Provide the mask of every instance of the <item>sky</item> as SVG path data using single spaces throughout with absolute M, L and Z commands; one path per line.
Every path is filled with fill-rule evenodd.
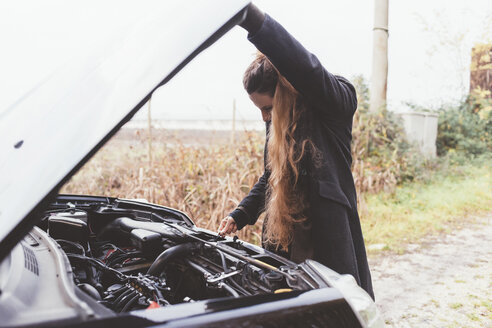
M 402 111 L 409 108 L 409 104 L 425 108 L 436 108 L 442 105 L 459 101 L 468 90 L 469 66 L 471 48 L 475 42 L 492 41 L 492 5 L 490 0 L 414 0 L 410 1 L 389 0 L 389 42 L 388 105 L 391 110 Z M 26 20 L 18 23 L 14 31 L 2 29 L 2 24 L 9 24 L 11 13 L 7 2 L 0 2 L 0 42 L 6 40 L 15 46 L 14 52 L 4 48 L 0 53 L 0 96 L 0 106 L 5 107 L 14 102 L 19 95 L 18 90 L 25 90 L 22 79 L 23 74 L 47 75 L 58 64 L 43 56 L 43 48 L 60 47 L 59 51 L 76 51 L 78 46 L 72 39 L 87 37 L 95 32 L 107 33 L 111 28 L 115 28 L 110 8 L 116 2 L 91 0 L 66 2 L 59 0 L 35 1 L 19 0 L 26 4 L 21 14 Z M 152 118 L 167 120 L 187 120 L 232 119 L 232 104 L 235 100 L 238 120 L 262 120 L 259 111 L 255 108 L 242 88 L 242 74 L 255 55 L 255 47 L 246 40 L 247 32 L 236 26 L 221 39 L 199 55 L 166 85 L 156 91 L 152 99 Z M 350 78 L 361 74 L 368 80 L 371 74 L 372 50 L 373 0 L 346 0 L 342 1 L 322 0 L 256 0 L 255 4 L 278 21 L 308 49 L 318 57 L 328 71 Z M 51 17 L 38 17 L 36 7 L 52 5 L 51 15 L 57 16 L 57 6 L 73 6 L 73 15 L 63 19 L 63 25 L 73 27 L 65 30 L 61 25 L 50 25 Z M 53 42 L 37 45 L 40 50 L 35 54 L 28 52 L 29 45 L 36 42 L 35 36 L 39 29 L 51 34 Z M 135 8 L 135 2 L 118 2 L 119 10 L 136 11 L 146 11 L 143 7 Z M 8 73 L 18 69 L 20 79 L 7 81 L 1 78 L 3 71 Z M 137 114 L 136 119 L 146 119 L 146 109 Z M 100 18 L 101 12 L 105 12 L 105 16 Z
M 412 107 L 434 109 L 446 104 L 457 103 L 468 90 L 471 46 L 476 42 L 492 41 L 492 3 L 488 0 L 430 0 L 395 1 L 389 0 L 389 46 L 388 100 L 389 108 L 396 111 L 408 110 Z M 157 92 L 152 100 L 152 117 L 174 119 L 214 118 L 221 119 L 230 119 L 232 115 L 233 99 L 235 99 L 238 119 L 260 119 L 259 115 L 242 88 L 242 74 L 254 56 L 255 48 L 246 39 L 247 32 L 237 27 L 200 55 L 166 86 Z M 367 0 L 326 1 L 314 0 L 293 1 L 289 0 L 279 1 L 258 0 L 253 3 L 277 20 L 310 51 L 316 54 L 328 71 L 350 78 L 361 74 L 368 80 L 371 75 L 372 51 L 373 1 Z

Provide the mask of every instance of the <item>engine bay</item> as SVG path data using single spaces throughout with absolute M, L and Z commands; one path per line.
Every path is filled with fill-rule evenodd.
M 98 303 L 117 313 L 163 307 L 170 305 L 224 297 L 237 297 L 314 289 L 320 286 L 296 264 L 261 248 L 241 241 L 236 238 L 223 238 L 209 231 L 195 227 L 189 218 L 179 211 L 140 202 L 121 200 L 96 201 L 67 199 L 55 203 L 45 212 L 38 226 L 57 242 L 68 259 L 73 273 L 74 284 Z

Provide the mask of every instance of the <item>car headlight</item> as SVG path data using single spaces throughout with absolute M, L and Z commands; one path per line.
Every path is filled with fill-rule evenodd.
M 346 300 L 355 312 L 358 313 L 360 319 L 365 323 L 366 327 L 371 328 L 386 327 L 376 305 L 370 296 L 357 283 L 352 275 L 346 274 L 341 275 L 321 264 L 312 260 L 307 260 L 306 263 L 312 269 L 330 286 L 336 288 L 344 296 Z

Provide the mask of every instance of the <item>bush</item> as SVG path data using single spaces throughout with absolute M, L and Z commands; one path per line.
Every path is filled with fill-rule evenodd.
M 373 114 L 368 110 L 369 92 L 365 80 L 361 77 L 354 77 L 352 81 L 357 90 L 359 106 L 354 118 L 352 150 L 353 162 L 353 172 L 356 186 L 359 193 L 366 192 L 392 191 L 396 185 L 404 181 L 413 180 L 421 176 L 426 165 L 426 161 L 414 147 L 406 141 L 401 120 L 393 113 L 387 110 L 383 110 Z
M 490 98 L 490 91 L 477 89 L 470 94 L 465 101 L 453 108 L 441 109 L 438 127 L 438 134 L 436 143 L 438 155 L 442 156 L 447 154 L 456 152 L 476 156 L 488 152 L 492 150 L 492 101 Z

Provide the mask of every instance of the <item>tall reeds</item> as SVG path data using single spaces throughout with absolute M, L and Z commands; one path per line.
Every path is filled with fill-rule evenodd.
M 263 162 L 264 134 L 257 132 L 236 133 L 235 142 L 231 144 L 230 133 L 211 132 L 154 130 L 152 137 L 152 154 L 148 150 L 148 135 L 145 130 L 131 132 L 123 130 L 104 147 L 62 188 L 61 193 L 102 195 L 115 197 L 145 199 L 150 202 L 175 208 L 187 213 L 198 226 L 212 230 L 217 230 L 220 220 L 235 208 L 256 182 L 263 172 Z M 409 170 L 409 164 L 396 129 L 386 117 L 368 114 L 363 111 L 355 117 L 353 135 L 353 173 L 358 193 L 368 192 L 391 191 Z M 238 234 L 240 238 L 257 244 L 260 240 L 261 220 L 256 225 L 243 230 Z M 362 212 L 365 204 L 359 204 Z M 149 165 L 150 156 L 153 164 Z

